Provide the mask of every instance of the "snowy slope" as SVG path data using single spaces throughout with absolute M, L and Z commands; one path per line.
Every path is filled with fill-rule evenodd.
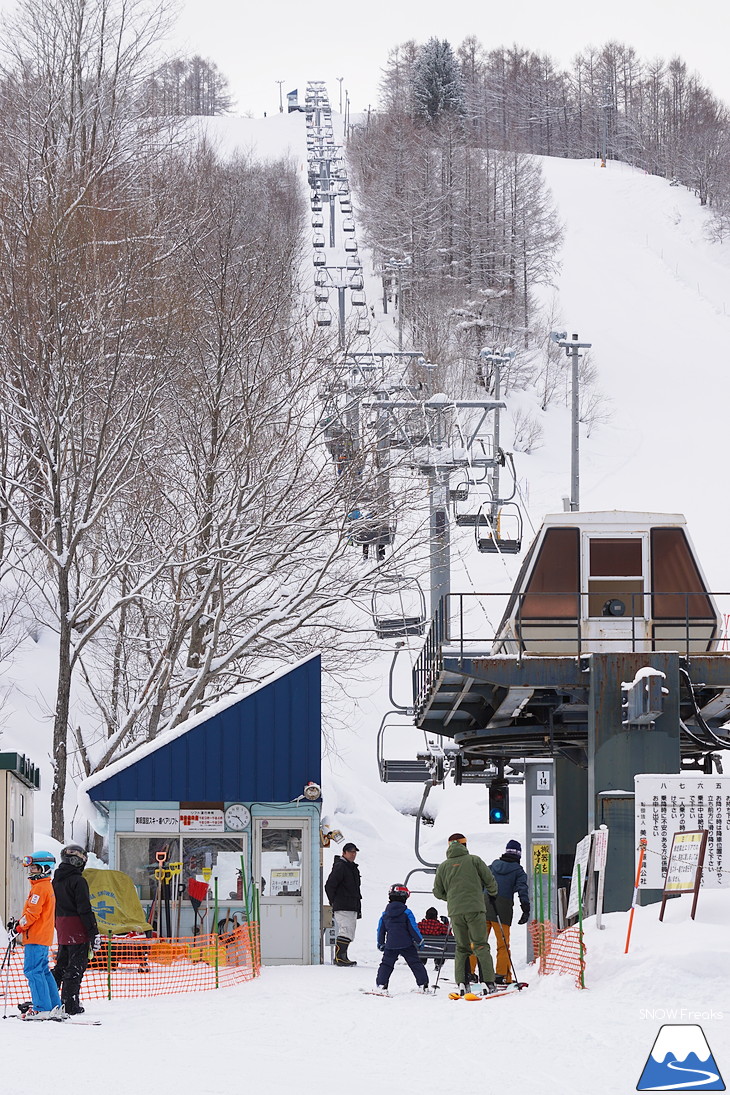
M 401 966 L 393 977 L 394 1000 L 362 996 L 357 988 L 372 986 L 377 960 L 374 932 L 389 883 L 402 880 L 415 865 L 412 819 L 393 807 L 416 805 L 420 788 L 379 785 L 375 759 L 375 735 L 388 702 L 388 643 L 382 657 L 344 691 L 339 711 L 350 727 L 339 733 L 324 770 L 325 813 L 359 846 L 365 901 L 358 937 L 351 949 L 357 969 L 270 967 L 257 983 L 217 993 L 91 1006 L 105 1026 L 75 1029 L 0 1021 L 5 1071 L 17 1095 L 53 1088 L 79 1095 L 98 1091 L 100 1073 L 127 1046 L 120 1075 L 102 1084 L 109 1095 L 120 1095 L 151 1084 L 159 1095 L 219 1095 L 243 1088 L 312 1084 L 326 1091 L 400 1093 L 406 1086 L 435 1092 L 490 1088 L 489 1077 L 507 1067 L 499 1086 L 520 1092 L 610 1094 L 633 1091 L 662 1023 L 700 1023 L 720 1069 L 730 1077 L 728 893 L 702 893 L 696 923 L 689 921 L 689 899 L 672 902 L 660 926 L 657 907 L 638 910 L 630 955 L 623 955 L 628 916 L 613 913 L 600 933 L 588 925 L 587 990 L 579 993 L 569 978 L 543 978 L 524 968 L 524 930 L 515 928 L 515 962 L 532 986 L 520 997 L 471 1005 L 409 995 L 411 975 Z M 543 159 L 543 168 L 567 230 L 555 300 L 562 325 L 594 344 L 600 386 L 614 401 L 614 420 L 582 442 L 581 508 L 632 508 L 685 513 L 712 589 L 730 588 L 724 558 L 730 518 L 719 489 L 724 461 L 725 347 L 730 337 L 730 261 L 727 248 L 705 242 L 705 215 L 692 194 L 620 165 Z M 490 828 L 486 823 L 486 790 L 434 789 L 428 802 L 437 822 L 423 833 L 421 852 L 432 863 L 442 859 L 448 834 L 458 828 L 470 835 L 470 848 L 491 861 L 523 830 L 521 789 L 512 793 L 513 826 Z M 569 486 L 570 445 L 567 411 L 549 410 L 544 448 L 519 460 L 518 473 L 528 480 L 532 522 L 559 508 Z M 216 119 L 221 146 L 268 156 L 290 153 L 305 168 L 303 115 L 256 120 Z M 15 691 L 1 746 L 22 748 L 36 759 L 47 751 L 48 725 L 43 723 L 32 659 L 22 663 L 23 693 Z M 466 536 L 455 543 L 454 588 L 487 589 L 509 585 L 520 562 L 480 557 Z M 402 655 L 396 677 L 396 697 L 407 703 L 408 661 L 418 653 L 415 641 Z M 426 891 L 410 899 L 418 918 L 432 901 Z M 397 734 L 412 754 L 420 735 L 406 728 Z M 413 890 L 428 888 L 424 875 L 411 879 Z M 324 853 L 326 872 L 336 850 Z

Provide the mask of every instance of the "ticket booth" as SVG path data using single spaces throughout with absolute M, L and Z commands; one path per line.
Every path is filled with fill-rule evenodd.
M 191 936 L 195 930 L 214 931 L 213 894 L 217 879 L 219 924 L 244 919 L 248 912 L 242 880 L 253 880 L 259 888 L 262 957 L 265 964 L 307 964 L 320 962 L 321 873 L 320 838 L 321 719 L 320 657 L 314 655 L 247 693 L 223 700 L 94 774 L 81 785 L 96 813 L 95 827 L 107 837 L 109 866 L 127 873 L 163 935 Z M 166 861 L 182 865 L 162 906 L 154 871 L 163 853 Z M 202 881 L 209 874 L 209 898 L 196 910 L 189 898 L 190 880 Z
M 0 754 L 0 831 L 2 835 L 2 862 L 0 866 L 0 912 L 4 925 L 11 916 L 19 916 L 24 904 L 27 893 L 27 872 L 22 865 L 22 857 L 33 852 L 34 826 L 33 792 L 40 787 L 40 771 L 25 755 L 9 752 Z

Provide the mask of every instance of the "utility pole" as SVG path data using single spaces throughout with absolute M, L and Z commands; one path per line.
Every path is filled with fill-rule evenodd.
M 339 84 L 339 111 L 341 115 L 343 111 L 343 97 L 342 86 L 344 77 L 336 77 Z
M 412 260 L 409 255 L 402 259 L 391 258 L 384 264 L 386 268 L 394 270 L 396 274 L 397 316 L 398 340 L 398 348 L 401 352 L 403 348 L 402 300 L 402 270 L 411 267 Z
M 278 80 L 274 81 L 279 85 L 279 112 L 283 114 L 283 107 L 282 86 L 285 81 L 283 80 Z
M 569 341 L 566 332 L 552 331 L 550 337 L 558 345 L 565 348 L 566 354 L 571 360 L 572 385 L 571 416 L 571 480 L 570 511 L 579 511 L 579 360 L 583 356 L 579 351 L 583 349 L 589 349 L 593 344 L 580 342 L 578 334 L 574 333 Z

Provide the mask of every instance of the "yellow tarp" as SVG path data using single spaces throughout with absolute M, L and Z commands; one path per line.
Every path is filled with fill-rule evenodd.
M 131 932 L 146 932 L 150 927 L 145 918 L 140 900 L 131 878 L 123 872 L 89 868 L 84 871 L 84 877 L 89 885 L 91 901 L 101 935 L 116 935 Z

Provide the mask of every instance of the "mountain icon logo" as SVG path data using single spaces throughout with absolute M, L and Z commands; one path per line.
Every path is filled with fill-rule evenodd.
M 648 1057 L 636 1090 L 641 1091 L 726 1091 L 725 1086 L 702 1028 L 698 1025 L 686 1024 L 668 1025 L 661 1027 Z

